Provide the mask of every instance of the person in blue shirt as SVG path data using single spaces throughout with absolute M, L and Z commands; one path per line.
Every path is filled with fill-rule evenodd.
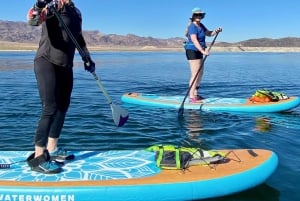
M 197 7 L 192 10 L 192 17 L 189 19 L 191 20 L 186 30 L 185 34 L 187 38 L 187 41 L 185 45 L 186 57 L 189 62 L 190 69 L 191 73 L 189 84 L 190 90 L 189 95 L 189 99 L 191 103 L 195 103 L 199 102 L 204 98 L 198 94 L 199 85 L 201 81 L 203 74 L 204 65 L 201 66 L 203 59 L 203 55 L 209 55 L 206 44 L 205 40 L 206 36 L 213 36 L 222 31 L 222 28 L 218 28 L 213 31 L 207 29 L 200 21 L 205 17 L 205 13 L 199 8 Z M 196 79 L 192 86 L 191 85 L 197 74 Z M 198 75 L 197 75 L 198 70 L 199 71 Z

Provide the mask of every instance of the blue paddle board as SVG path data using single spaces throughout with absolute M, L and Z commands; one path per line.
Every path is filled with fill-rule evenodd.
M 227 112 L 246 112 L 250 113 L 263 112 L 280 112 L 287 111 L 299 106 L 300 102 L 300 97 L 289 97 L 288 99 L 275 102 L 268 102 L 264 103 L 254 102 L 251 101 L 247 98 L 231 98 L 213 97 L 211 98 L 207 98 L 198 103 L 190 103 L 187 97 L 184 105 L 184 109 L 191 109 L 204 111 Z M 121 100 L 125 103 L 135 104 L 138 105 L 151 106 L 163 108 L 173 108 L 180 109 L 184 96 L 177 95 L 173 96 L 162 96 L 153 94 L 133 93 L 127 93 L 121 96 Z
M 134 201 L 139 200 L 150 201 L 157 200 L 162 201 L 169 200 L 195 200 L 215 197 L 227 195 L 248 189 L 256 186 L 264 182 L 276 169 L 278 162 L 277 155 L 271 151 L 259 149 L 237 149 L 235 150 L 219 150 L 226 155 L 225 159 L 213 165 L 197 165 L 191 166 L 186 170 L 173 170 L 161 169 L 157 167 L 155 159 L 155 152 L 151 152 L 144 150 L 89 151 L 74 151 L 75 159 L 67 163 L 63 167 L 63 172 L 58 174 L 48 175 L 31 171 L 24 160 L 33 152 L 23 151 L 0 151 L 0 164 L 10 164 L 8 169 L 0 169 L 0 200 L 7 201 L 18 200 L 31 201 L 35 200 L 64 201 Z

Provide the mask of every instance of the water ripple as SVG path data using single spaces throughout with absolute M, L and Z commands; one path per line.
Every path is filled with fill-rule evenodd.
M 216 200 L 239 200 L 243 201 L 254 200 L 279 200 L 279 191 L 281 200 L 299 200 L 297 189 L 299 178 L 300 163 L 298 155 L 299 149 L 300 111 L 299 107 L 290 112 L 271 114 L 242 114 L 214 113 L 185 110 L 183 119 L 177 119 L 177 109 L 163 109 L 122 104 L 120 99 L 121 95 L 127 92 L 133 92 L 152 93 L 164 95 L 185 95 L 188 87 L 189 71 L 188 65 L 182 52 L 97 52 L 92 55 L 97 64 L 97 73 L 106 89 L 114 102 L 128 110 L 130 115 L 128 121 L 124 127 L 118 128 L 114 125 L 110 108 L 103 95 L 92 76 L 84 70 L 80 57 L 76 54 L 74 72 L 74 86 L 71 103 L 60 140 L 60 145 L 72 150 L 101 150 L 124 149 L 138 149 L 145 148 L 153 144 L 164 144 L 187 145 L 196 146 L 208 149 L 263 148 L 273 150 L 278 154 L 280 161 L 278 169 L 274 175 L 264 184 L 248 191 Z M 205 64 L 205 72 L 199 93 L 205 97 L 215 96 L 230 97 L 250 97 L 259 87 L 283 92 L 290 96 L 300 96 L 299 76 L 300 72 L 300 53 L 215 53 L 208 58 Z M 32 66 L 33 53 L 7 53 L 1 52 L 0 57 L 0 124 L 1 140 L 0 145 L 2 150 L 33 150 L 33 138 L 41 107 Z

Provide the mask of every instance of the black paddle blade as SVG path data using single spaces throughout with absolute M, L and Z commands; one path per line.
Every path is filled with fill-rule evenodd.
M 178 114 L 178 118 L 182 118 L 183 117 L 184 109 L 182 106 L 180 109 L 179 107 Z

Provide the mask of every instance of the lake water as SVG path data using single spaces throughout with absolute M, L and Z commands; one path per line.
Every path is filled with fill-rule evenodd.
M 130 117 L 124 127 L 118 128 L 114 126 L 110 108 L 91 74 L 84 71 L 81 60 L 77 54 L 75 59 L 74 76 L 74 88 L 72 96 L 72 102 L 67 116 L 60 143 L 64 148 L 81 150 L 92 149 L 97 150 L 145 148 L 153 144 L 169 143 L 186 146 L 194 146 L 211 149 L 258 148 L 269 149 L 277 153 L 279 160 L 279 165 L 276 171 L 264 184 L 249 190 L 234 195 L 208 200 L 221 201 L 296 201 L 300 200 L 299 190 L 300 172 L 300 106 L 289 112 L 272 114 L 245 114 L 213 113 L 185 110 L 183 119 L 178 121 L 176 109 L 164 109 L 130 105 L 121 103 L 120 98 L 123 93 L 130 92 L 139 92 L 174 95 L 178 94 L 185 95 L 188 88 L 189 68 L 183 52 L 93 52 L 92 56 L 97 65 L 97 73 L 100 77 L 103 84 L 114 103 L 121 106 L 129 111 Z M 257 89 L 264 88 L 283 92 L 290 96 L 300 96 L 300 53 L 212 53 L 206 60 L 204 77 L 201 86 L 201 95 L 205 97 L 215 96 L 228 97 L 250 97 Z M 34 133 L 40 113 L 40 102 L 33 70 L 33 62 L 34 52 L 0 52 L 0 129 L 1 137 L 0 150 L 32 150 Z M 262 120 L 268 119 L 269 124 Z

